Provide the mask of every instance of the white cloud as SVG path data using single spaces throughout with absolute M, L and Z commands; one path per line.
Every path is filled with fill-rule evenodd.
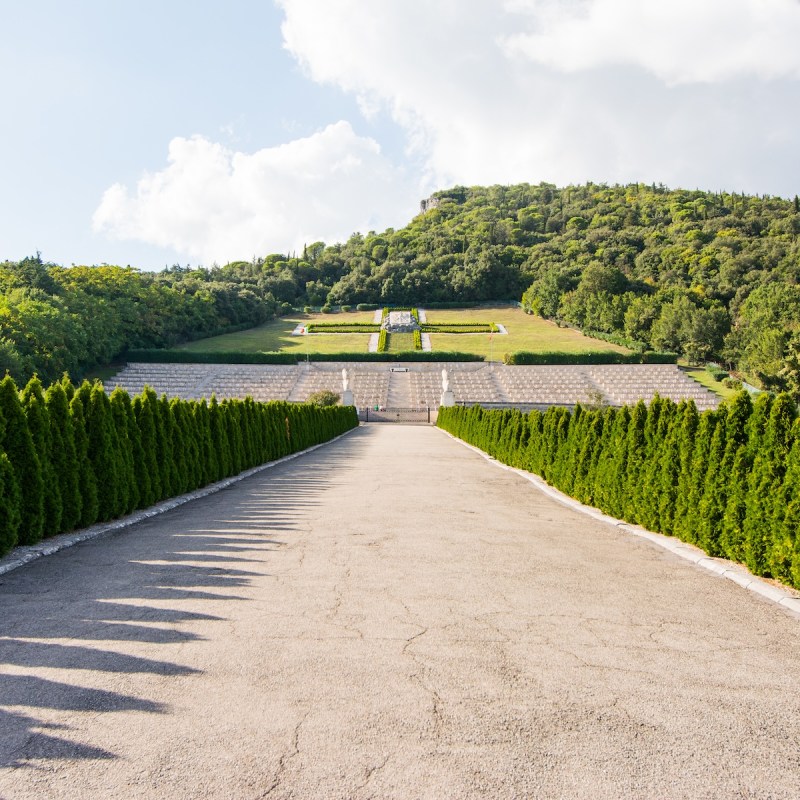
M 797 0 L 649 0 L 469 0 L 411 0 L 377 3 L 372 0 L 277 0 L 285 15 L 283 30 L 285 45 L 313 80 L 351 92 L 372 115 L 382 106 L 405 131 L 410 153 L 423 160 L 432 182 L 442 187 L 455 183 L 630 181 L 660 181 L 675 186 L 793 194 L 800 160 L 795 144 L 800 114 L 796 98 L 800 59 Z
M 626 65 L 644 68 L 669 85 L 714 82 L 750 76 L 767 79 L 800 77 L 800 3 L 794 0 L 659 0 L 650 3 L 639 0 L 589 0 L 579 3 L 565 3 L 561 0 L 524 0 L 513 4 L 517 11 L 527 16 L 535 31 L 513 34 L 506 41 L 510 52 L 522 55 L 537 63 L 568 72 L 573 72 L 611 65 Z
M 340 121 L 309 137 L 252 153 L 235 152 L 199 136 L 173 139 L 169 146 L 168 164 L 163 170 L 142 177 L 133 193 L 120 183 L 112 186 L 105 193 L 93 217 L 94 229 L 120 239 L 137 240 L 177 250 L 208 264 L 276 252 L 301 251 L 303 244 L 318 240 L 332 242 L 345 240 L 352 232 L 403 225 L 415 211 L 420 190 L 403 171 L 390 163 L 381 153 L 379 145 L 372 139 L 357 136 L 348 122 Z

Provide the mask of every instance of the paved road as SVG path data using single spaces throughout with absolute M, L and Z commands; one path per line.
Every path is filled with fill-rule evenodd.
M 800 797 L 800 619 L 639 539 L 560 506 L 516 475 L 499 469 L 433 428 L 372 425 L 333 444 L 111 537 L 75 547 L 0 577 L 0 795 L 4 798 L 437 798 Z

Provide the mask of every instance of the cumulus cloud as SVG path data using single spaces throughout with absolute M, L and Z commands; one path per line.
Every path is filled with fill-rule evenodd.
M 142 177 L 133 191 L 118 183 L 106 191 L 93 217 L 93 229 L 120 239 L 141 241 L 178 250 L 208 264 L 277 252 L 300 251 L 304 244 L 319 240 L 331 242 L 344 240 L 355 230 L 367 231 L 405 223 L 414 212 L 421 188 L 402 170 L 387 160 L 374 140 L 356 135 L 348 121 L 340 121 L 313 135 L 252 153 L 235 152 L 200 136 L 173 139 L 170 143 L 166 168 Z
M 620 181 L 661 181 L 676 186 L 792 194 L 799 161 L 793 142 L 800 116 L 795 100 L 800 52 L 796 47 L 799 4 L 794 0 L 679 0 L 643 2 L 637 0 L 472 0 L 467 4 L 450 0 L 375 3 L 371 0 L 277 0 L 284 12 L 283 42 L 313 80 L 351 92 L 370 113 L 383 107 L 406 133 L 409 153 L 423 160 L 433 184 L 465 183 Z
M 517 0 L 513 6 L 535 30 L 514 34 L 505 40 L 510 52 L 520 54 L 540 64 L 568 72 L 573 72 L 611 65 L 642 67 L 670 85 L 715 82 L 750 76 L 767 79 L 800 77 L 800 3 L 794 0 L 666 0 L 652 2 L 637 0 L 588 0 L 578 3 L 565 3 L 561 0 Z

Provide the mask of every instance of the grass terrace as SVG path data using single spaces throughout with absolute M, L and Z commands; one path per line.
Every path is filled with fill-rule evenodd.
M 475 308 L 460 310 L 427 310 L 427 325 L 450 325 L 466 322 L 488 325 L 492 323 L 504 325 L 508 335 L 494 334 L 491 342 L 488 333 L 461 334 L 445 333 L 430 333 L 433 351 L 455 350 L 477 354 L 498 361 L 502 359 L 504 353 L 521 351 L 544 352 L 550 351 L 576 353 L 601 352 L 629 352 L 626 348 L 601 340 L 590 338 L 570 328 L 561 328 L 553 322 L 528 314 L 516 307 L 502 306 Z
M 628 352 L 625 348 L 600 340 L 589 338 L 572 329 L 559 327 L 554 323 L 526 313 L 513 305 L 463 309 L 427 310 L 427 324 L 450 326 L 456 330 L 468 324 L 479 326 L 480 333 L 430 333 L 433 352 L 461 352 L 474 354 L 500 361 L 504 353 L 520 351 L 553 351 L 573 353 Z M 180 350 L 202 352 L 240 352 L 244 353 L 273 352 L 291 353 L 301 357 L 308 353 L 326 354 L 344 352 L 367 354 L 373 311 L 326 314 L 293 313 L 252 329 L 199 340 L 179 346 Z M 389 352 L 414 350 L 413 337 L 408 333 L 407 340 L 395 334 L 390 337 Z M 310 336 L 293 336 L 292 332 L 299 325 L 320 325 Z M 508 335 L 494 333 L 490 342 L 488 330 L 492 324 L 503 325 Z M 323 332 L 330 325 L 343 326 L 348 332 Z M 370 326 L 360 334 L 353 324 Z

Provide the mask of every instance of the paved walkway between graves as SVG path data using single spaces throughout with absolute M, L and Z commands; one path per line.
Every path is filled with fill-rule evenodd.
M 332 444 L 105 538 L 77 545 L 0 577 L 0 798 L 253 798 L 690 798 L 800 797 L 800 618 L 647 542 L 559 504 L 513 472 L 500 469 L 432 427 L 368 425 Z

